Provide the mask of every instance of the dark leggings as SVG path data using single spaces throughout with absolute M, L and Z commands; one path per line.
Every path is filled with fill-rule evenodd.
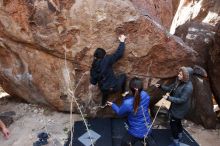
M 115 87 L 111 89 L 105 90 L 101 90 L 102 92 L 102 105 L 106 105 L 105 104 L 107 100 L 109 95 L 120 91 L 121 93 L 125 92 L 126 82 L 126 75 L 124 74 L 122 74 L 118 76 L 117 79 L 117 83 Z
M 107 90 L 102 90 L 102 105 L 105 105 L 108 98 L 108 96 L 111 92 Z
M 133 146 L 135 143 L 140 142 L 144 145 L 144 138 L 138 138 L 133 136 L 128 133 L 126 133 L 122 139 L 121 144 L 121 146 L 131 146 L 131 145 Z M 152 145 L 150 146 L 156 146 L 156 144 L 151 134 L 149 134 L 147 138 L 146 137 L 145 141 L 147 145 L 146 146 Z
M 117 91 L 121 91 L 122 93 L 125 92 L 126 84 L 126 79 L 127 79 L 125 74 L 120 74 L 122 75 L 119 75 L 117 79 L 118 79 L 117 84 Z
M 172 135 L 174 138 L 175 139 L 179 139 L 179 133 L 182 133 L 183 131 L 182 122 L 181 124 L 181 119 L 176 118 L 172 116 L 170 118 L 170 124 Z

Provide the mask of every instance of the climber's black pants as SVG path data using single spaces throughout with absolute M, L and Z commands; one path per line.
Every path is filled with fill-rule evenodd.
M 118 92 L 122 93 L 125 92 L 126 82 L 126 75 L 124 74 L 122 74 L 117 77 L 117 81 L 115 87 L 108 89 L 106 90 L 104 89 L 100 90 L 102 91 L 102 105 L 106 105 L 105 104 L 107 100 L 109 95 L 114 93 Z

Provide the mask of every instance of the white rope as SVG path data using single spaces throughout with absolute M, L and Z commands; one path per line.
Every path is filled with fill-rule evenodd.
M 146 138 L 147 136 L 149 133 L 149 132 L 153 125 L 156 119 L 159 112 L 161 108 L 164 103 L 164 100 L 161 105 L 160 105 L 158 110 L 157 111 L 155 116 L 152 122 L 146 135 Z
M 142 107 L 143 114 L 145 119 L 146 124 L 145 124 L 148 130 L 144 137 L 144 146 L 146 146 L 146 141 L 145 140 L 148 136 L 149 132 L 151 129 L 154 123 L 161 108 L 164 103 L 164 100 L 161 105 L 160 105 L 158 110 L 157 111 L 155 116 L 150 126 L 148 128 L 148 124 L 146 120 L 146 115 L 145 117 L 143 106 Z
M 70 138 L 71 138 L 70 142 L 70 146 L 72 146 L 72 142 L 73 138 L 72 140 L 73 133 L 72 128 L 73 124 L 72 115 L 73 104 L 72 106 L 73 100 L 71 97 L 70 111 Z M 63 47 L 65 52 L 64 57 L 65 58 L 64 63 L 65 69 L 68 70 L 67 66 L 66 53 L 66 49 L 67 51 L 66 46 L 65 44 Z M 70 88 L 69 83 L 66 82 L 68 82 L 67 78 L 65 83 L 68 84 L 67 87 L 68 88 Z M 69 73 L 68 71 L 67 73 Z
M 68 91 L 67 89 L 68 95 L 69 93 L 71 97 L 72 96 L 71 100 L 69 101 L 71 102 L 70 105 L 70 130 L 71 130 L 70 134 L 71 132 L 70 137 L 71 137 L 70 140 L 70 146 L 72 146 L 73 138 L 73 132 L 72 128 L 73 124 L 73 118 L 72 114 L 73 110 L 73 100 L 76 103 L 77 107 L 80 112 L 80 114 L 83 119 L 83 121 L 86 127 L 86 129 L 88 132 L 90 140 L 92 144 L 92 146 L 94 146 L 93 142 L 91 138 L 91 136 L 87 123 L 85 119 L 82 111 L 78 102 L 77 103 L 77 99 L 75 97 L 75 92 L 84 76 L 87 73 L 83 73 L 83 74 L 80 79 L 75 88 L 73 91 L 69 88 L 72 86 L 69 86 L 70 84 L 66 82 L 68 85 L 67 87 Z M 65 60 L 64 64 L 67 71 L 67 67 L 66 52 L 66 46 L 63 46 L 63 47 L 65 51 Z M 68 72 L 67 72 L 68 74 L 70 73 Z
M 75 97 L 74 97 L 75 102 L 77 105 L 78 108 L 83 119 L 83 121 L 86 127 L 86 130 L 87 130 L 92 146 L 94 146 L 91 136 L 87 123 L 83 115 L 83 113 L 82 113 L 81 109 L 77 101 L 76 100 Z M 74 93 L 71 90 L 69 90 L 70 94 L 72 94 L 72 96 L 75 96 L 73 95 Z M 72 140 L 71 140 L 71 146 L 72 146 Z M 71 135 L 71 138 L 72 138 L 72 135 Z M 72 133 L 71 134 L 72 134 Z
M 94 144 L 92 140 L 91 135 L 89 130 L 88 125 L 86 121 L 82 111 L 78 102 L 77 103 L 77 99 L 75 97 L 75 92 L 77 88 L 79 85 L 79 84 L 86 73 L 84 73 L 80 79 L 74 90 L 75 91 L 71 91 L 69 88 L 68 93 L 72 96 L 71 101 L 71 110 L 69 111 L 71 111 L 70 115 L 71 113 L 70 119 L 70 123 L 72 128 L 73 121 L 72 123 L 72 111 L 73 105 L 72 107 L 73 99 L 76 104 L 81 116 L 83 119 L 83 121 L 86 127 L 87 133 L 88 131 L 89 138 L 91 142 L 92 146 L 94 146 Z M 73 133 L 71 128 L 71 144 L 70 146 L 72 146 L 72 143 Z
M 143 106 L 141 106 L 143 115 L 144 115 L 145 124 L 147 129 L 149 130 L 148 127 L 148 123 L 146 119 L 146 116 L 145 115 Z M 145 139 L 146 137 L 144 135 L 144 146 L 146 146 L 146 142 Z

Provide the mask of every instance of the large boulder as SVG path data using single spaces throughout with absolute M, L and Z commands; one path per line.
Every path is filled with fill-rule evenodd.
M 118 44 L 117 36 L 122 33 L 126 34 L 128 38 L 126 42 L 126 50 L 124 56 L 114 67 L 116 73 L 125 72 L 130 77 L 136 75 L 145 79 L 148 77 L 167 78 L 175 76 L 177 71 L 180 66 L 189 66 L 195 63 L 196 57 L 196 52 L 191 48 L 185 45 L 179 37 L 170 36 L 163 27 L 148 17 L 141 15 L 129 0 L 120 1 L 116 0 L 109 1 L 105 0 L 76 1 L 70 0 L 52 0 L 48 1 L 36 0 L 14 0 L 12 1 L 2 1 L 0 11 L 0 82 L 4 90 L 11 95 L 22 98 L 31 103 L 40 103 L 48 105 L 62 111 L 69 111 L 71 101 L 76 99 L 82 105 L 96 105 L 100 103 L 100 98 L 99 94 L 91 95 L 88 89 L 89 81 L 89 72 L 94 50 L 98 47 L 105 48 L 108 53 L 112 53 L 117 48 Z M 77 107 L 74 101 L 73 107 L 73 111 L 77 112 Z
M 194 92 L 194 101 L 192 102 L 199 104 L 194 106 L 194 114 L 192 111 L 191 119 L 197 123 L 201 123 L 207 128 L 213 128 L 215 125 L 215 115 L 213 111 L 212 95 L 213 93 L 215 98 L 218 104 L 220 104 L 219 91 L 219 73 L 218 75 L 219 68 L 217 67 L 219 63 L 216 58 L 219 58 L 218 34 L 216 27 L 220 20 L 220 0 L 214 0 L 211 1 L 207 0 L 200 0 L 196 1 L 192 0 L 181 0 L 175 16 L 172 23 L 170 31 L 171 34 L 175 33 L 175 35 L 179 36 L 186 44 L 194 49 L 198 54 L 198 59 L 196 63 L 197 64 L 203 67 L 207 70 L 209 79 L 205 79 L 195 78 L 194 83 L 195 87 L 198 92 Z M 199 114 L 199 112 L 204 110 L 203 114 Z M 200 84 L 199 81 L 203 81 Z M 204 93 L 201 95 L 199 94 Z M 203 102 L 206 101 L 206 103 Z
M 219 78 L 220 78 L 218 71 L 219 72 L 220 71 L 218 66 L 219 62 L 218 57 L 219 59 L 219 34 L 218 29 L 219 31 L 218 25 L 215 27 L 207 24 L 203 24 L 195 22 L 190 22 L 185 24 L 178 27 L 175 34 L 176 35 L 182 38 L 183 41 L 189 46 L 190 46 L 196 50 L 198 54 L 197 63 L 199 65 L 203 67 L 208 71 L 208 75 L 210 83 L 211 84 L 207 86 L 211 86 L 211 89 L 218 104 L 220 104 Z M 208 87 L 204 89 L 208 91 L 210 87 Z M 211 96 L 209 96 L 211 101 Z
M 208 68 L 207 63 L 208 65 L 209 51 L 211 47 L 212 49 L 213 45 L 213 39 L 215 32 L 215 27 L 208 24 L 197 22 L 189 22 L 179 26 L 176 30 L 175 35 L 180 37 L 186 44 L 194 49 L 198 53 L 197 60 L 197 65 L 201 66 L 207 70 Z
M 211 89 L 218 104 L 220 104 L 219 77 L 218 71 L 219 71 L 218 65 L 219 51 L 219 29 L 217 24 L 220 22 L 220 0 L 214 0 L 211 1 L 207 0 L 201 0 L 197 1 L 191 0 L 181 0 L 176 14 L 173 21 L 171 28 L 171 33 L 175 33 L 177 36 L 181 37 L 184 42 L 189 46 L 193 48 L 198 53 L 198 57 L 197 64 L 203 67 L 208 71 L 208 75 L 210 79 L 210 83 Z
M 203 77 L 201 76 L 193 75 L 192 79 L 193 85 L 193 95 L 191 99 L 191 108 L 187 117 L 189 119 L 198 124 L 202 124 L 205 128 L 215 128 L 216 124 L 216 115 L 214 111 L 213 110 L 212 91 L 211 92 L 210 84 L 208 78 Z
M 161 0 L 132 0 L 132 2 L 139 12 L 143 15 L 151 18 L 158 23 L 159 23 L 165 27 L 165 28 L 169 30 L 174 16 L 176 12 L 179 1 L 171 0 L 165 0 L 167 1 Z
M 220 23 L 219 23 L 216 28 L 217 28 L 216 35 L 215 33 L 214 40 L 214 46 L 210 49 L 209 54 L 209 64 L 208 62 L 209 73 L 211 84 L 214 96 L 219 106 L 220 106 Z
M 172 24 L 170 28 L 170 33 L 173 34 L 175 33 L 176 28 L 180 26 L 185 24 L 187 22 L 192 22 L 205 23 L 214 26 L 217 24 L 220 19 L 219 15 L 220 11 L 220 1 L 218 0 L 180 0 L 178 8 L 172 22 Z
M 198 1 L 192 0 L 180 0 L 178 8 L 176 13 L 173 19 L 172 25 L 170 29 L 170 33 L 180 37 L 186 44 L 194 49 L 198 54 L 198 60 L 197 64 L 198 64 L 206 69 L 208 68 L 207 64 L 208 60 L 209 49 L 213 47 L 213 39 L 217 29 L 215 29 L 215 27 L 220 20 L 220 1 L 218 0 L 196 0 Z

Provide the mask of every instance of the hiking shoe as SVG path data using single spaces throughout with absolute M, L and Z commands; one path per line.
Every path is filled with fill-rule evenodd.
M 38 138 L 41 139 L 48 139 L 49 137 L 50 136 L 46 133 L 44 132 L 42 132 L 38 134 Z
M 37 142 L 33 143 L 33 146 L 38 146 L 47 145 L 49 143 L 46 141 L 35 141 Z

